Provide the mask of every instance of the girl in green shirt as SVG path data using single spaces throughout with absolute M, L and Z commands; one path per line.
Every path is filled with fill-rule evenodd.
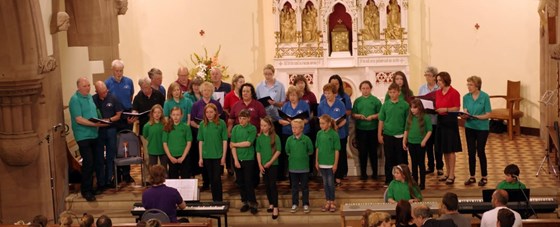
M 224 121 L 219 118 L 218 109 L 216 105 L 209 103 L 204 108 L 204 118 L 200 125 L 197 136 L 199 149 L 199 158 L 198 163 L 199 167 L 207 167 L 203 170 L 207 171 L 208 180 L 210 183 L 213 201 L 223 201 L 221 175 L 222 170 L 221 165 L 225 165 L 225 156 L 227 145 L 227 127 Z
M 334 173 L 336 173 L 339 156 L 339 151 L 341 148 L 340 139 L 338 133 L 334 130 L 335 126 L 335 121 L 328 114 L 323 114 L 319 119 L 320 126 L 321 130 L 317 133 L 316 146 L 316 161 L 315 166 L 318 171 L 320 171 L 323 181 L 326 199 L 326 204 L 320 210 L 324 212 L 328 211 L 332 212 L 336 212 L 336 206 L 334 202 L 335 196 Z
M 256 145 L 257 159 L 260 171 L 263 175 L 265 181 L 267 197 L 270 205 L 266 212 L 272 213 L 272 219 L 277 219 L 279 215 L 278 204 L 278 193 L 276 185 L 276 182 L 278 170 L 278 157 L 280 156 L 281 144 L 280 137 L 275 132 L 274 125 L 270 116 L 263 117 L 260 122 L 261 133 L 256 140 Z
M 422 201 L 422 196 L 419 188 L 415 181 L 412 179 L 410 171 L 407 165 L 403 164 L 400 164 L 393 167 L 392 171 L 394 180 L 389 184 L 387 191 L 387 202 L 396 203 L 401 200 L 408 200 L 410 203 Z
M 425 161 L 426 145 L 432 133 L 432 129 L 431 118 L 425 114 L 423 105 L 420 99 L 413 99 L 411 102 L 404 133 L 403 140 L 403 149 L 409 151 L 412 164 L 412 175 L 415 181 L 419 183 L 421 191 L 425 188 Z M 418 174 L 420 174 L 420 182 L 419 179 Z
M 170 179 L 178 179 L 180 175 L 182 179 L 187 179 L 191 177 L 190 165 L 188 165 L 189 161 L 186 160 L 191 146 L 192 136 L 190 128 L 186 123 L 182 123 L 181 120 L 183 114 L 181 108 L 177 107 L 173 107 L 170 115 L 170 119 L 164 127 L 164 132 L 162 137 L 164 150 L 169 160 L 169 166 L 168 175 Z
M 151 108 L 150 114 L 150 119 L 148 123 L 144 125 L 142 135 L 147 141 L 147 146 L 149 158 L 149 167 L 158 164 L 158 158 L 161 165 L 167 169 L 168 161 L 166 154 L 163 148 L 163 143 L 162 138 L 164 125 L 166 122 L 164 118 L 162 118 L 163 114 L 163 109 L 161 105 L 157 104 Z

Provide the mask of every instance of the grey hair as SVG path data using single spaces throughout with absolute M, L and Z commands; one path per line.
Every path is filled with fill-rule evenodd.
M 430 208 L 428 206 L 424 205 L 418 205 L 413 208 L 413 211 L 414 217 L 418 217 L 427 218 L 431 217 Z
M 436 67 L 432 66 L 429 66 L 427 67 L 426 68 L 425 73 L 428 73 L 432 74 L 435 78 L 436 74 L 437 76 L 438 70 Z
M 149 77 L 145 77 L 140 79 L 139 78 L 138 84 L 141 88 L 143 84 L 151 84 L 151 79 Z
M 119 59 L 115 59 L 111 64 L 112 68 L 124 68 L 124 63 L 123 61 Z

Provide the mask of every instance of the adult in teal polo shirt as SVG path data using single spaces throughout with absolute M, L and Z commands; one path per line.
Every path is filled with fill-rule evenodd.
M 488 117 L 491 110 L 490 100 L 488 94 L 480 90 L 482 83 L 481 78 L 477 76 L 472 76 L 467 79 L 467 86 L 469 93 L 463 96 L 463 108 L 465 112 L 474 117 L 466 118 L 465 129 L 469 160 L 469 167 L 470 177 L 465 181 L 465 185 L 469 185 L 476 182 L 475 174 L 476 168 L 476 156 L 479 157 L 482 178 L 478 183 L 479 186 L 483 186 L 487 184 L 487 163 L 485 151 L 485 148 L 489 132 L 489 122 Z
M 91 86 L 89 81 L 84 77 L 77 79 L 77 92 L 70 98 L 69 107 L 74 137 L 77 142 L 79 148 L 80 154 L 83 159 L 82 164 L 82 171 L 81 194 L 88 201 L 96 201 L 95 194 L 93 187 L 93 180 L 94 162 L 93 153 L 96 149 L 98 133 L 98 127 L 107 126 L 106 124 L 96 123 L 88 120 L 91 118 L 99 118 L 92 96 L 90 94 Z

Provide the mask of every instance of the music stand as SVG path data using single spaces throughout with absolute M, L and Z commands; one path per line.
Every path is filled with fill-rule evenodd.
M 509 196 L 508 202 L 524 202 L 529 201 L 530 197 L 530 189 L 506 189 L 504 190 L 508 192 L 508 198 Z M 495 189 L 487 189 L 482 191 L 483 202 L 491 202 L 492 198 L 492 194 L 494 193 Z M 522 194 L 525 193 L 525 195 Z
M 537 177 L 539 176 L 540 172 L 543 168 L 545 161 L 547 162 L 548 168 L 548 173 L 553 172 L 555 176 L 555 177 L 559 177 L 557 172 L 553 165 L 551 165 L 550 154 L 551 151 L 549 149 L 545 149 L 545 154 L 541 162 L 537 171 L 536 176 Z M 556 102 L 557 94 L 556 96 L 557 91 L 555 90 L 547 90 L 542 96 L 540 100 L 538 101 L 547 107 L 554 104 Z M 547 123 L 545 124 L 548 124 L 549 114 L 549 112 L 547 108 L 545 111 L 545 118 Z

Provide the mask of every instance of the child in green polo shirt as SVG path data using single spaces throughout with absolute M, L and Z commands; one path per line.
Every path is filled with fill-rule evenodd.
M 256 169 L 255 164 L 255 152 L 253 144 L 255 140 L 257 131 L 256 127 L 249 123 L 250 118 L 250 114 L 249 110 L 245 109 L 239 112 L 238 118 L 239 124 L 232 129 L 230 147 L 234 161 L 237 183 L 240 188 L 241 199 L 243 204 L 239 212 L 246 212 L 250 209 L 252 214 L 256 214 L 258 211 L 258 205 L 256 201 L 254 186 L 255 184 L 253 177 L 254 170 Z
M 260 171 L 265 181 L 267 198 L 269 202 L 269 207 L 266 212 L 272 213 L 272 219 L 277 219 L 279 214 L 278 205 L 278 193 L 276 185 L 276 182 L 278 170 L 278 158 L 281 152 L 281 142 L 280 137 L 276 134 L 273 122 L 271 116 L 263 117 L 260 122 L 261 134 L 257 137 L 256 145 L 257 159 Z
M 163 109 L 161 105 L 157 104 L 151 108 L 150 114 L 150 119 L 148 123 L 144 125 L 142 135 L 147 141 L 147 147 L 149 158 L 149 167 L 158 164 L 158 158 L 161 165 L 168 169 L 168 161 L 163 146 L 163 141 L 162 141 L 164 125 L 166 123 L 163 117 Z
M 227 127 L 224 121 L 219 118 L 218 109 L 215 104 L 209 103 L 204 108 L 203 122 L 199 126 L 197 138 L 199 142 L 199 158 L 198 163 L 199 167 L 206 167 L 204 169 L 207 173 L 211 187 L 212 197 L 213 201 L 223 201 L 221 175 L 221 165 L 225 164 L 225 156 L 227 145 Z
M 406 200 L 411 203 L 416 202 L 422 201 L 422 197 L 421 192 L 418 186 L 411 176 L 410 170 L 407 165 L 403 164 L 399 164 L 392 168 L 392 173 L 394 177 L 387 189 L 387 202 L 392 203 L 396 203 L 401 200 Z
M 415 181 L 419 182 L 419 186 L 422 191 L 425 187 L 425 162 L 426 144 L 431 135 L 432 131 L 431 118 L 426 114 L 424 114 L 424 108 L 420 99 L 415 99 L 411 101 L 410 107 L 410 111 L 407 118 L 407 122 L 402 144 L 404 149 L 409 151 L 411 157 L 412 167 L 412 175 Z M 420 179 L 417 175 L 420 174 Z
M 169 160 L 169 168 L 168 173 L 169 179 L 179 179 L 179 175 L 183 179 L 189 179 L 191 176 L 190 165 L 187 163 L 191 163 L 187 159 L 189 151 L 191 146 L 192 136 L 190 127 L 186 123 L 182 123 L 181 120 L 183 114 L 181 108 L 177 107 L 173 107 L 170 114 L 171 118 L 164 127 L 164 132 L 162 137 L 164 150 Z
M 294 213 L 298 210 L 299 196 L 299 187 L 302 187 L 302 198 L 304 213 L 310 213 L 309 202 L 309 190 L 308 185 L 309 163 L 309 155 L 313 154 L 313 145 L 309 137 L 303 134 L 304 122 L 300 119 L 296 119 L 291 122 L 293 135 L 289 137 L 285 145 L 286 154 L 288 155 L 288 168 L 291 180 L 292 202 L 292 207 L 291 212 Z
M 505 178 L 505 179 L 498 184 L 496 188 L 497 189 L 526 189 L 526 188 L 525 184 L 524 184 L 519 181 L 520 170 L 518 166 L 514 164 L 507 165 L 504 170 Z
M 335 121 L 328 114 L 324 114 L 319 117 L 319 121 L 321 130 L 317 134 L 316 145 L 317 149 L 315 166 L 322 176 L 326 199 L 326 204 L 320 210 L 324 212 L 326 211 L 335 212 L 336 210 L 336 206 L 334 202 L 335 196 L 334 174 L 337 169 L 337 165 L 339 157 L 339 151 L 341 148 L 340 139 L 338 133 L 334 130 L 335 126 Z
M 385 187 L 392 181 L 392 175 L 386 173 L 390 173 L 393 166 L 400 164 L 407 164 L 408 160 L 406 152 L 403 148 L 402 144 L 405 128 L 406 119 L 408 114 L 409 104 L 405 101 L 399 98 L 400 86 L 393 82 L 388 88 L 389 100 L 385 100 L 381 108 L 378 116 L 379 120 L 378 129 L 378 143 L 383 144 L 385 157 L 385 176 L 386 174 Z

